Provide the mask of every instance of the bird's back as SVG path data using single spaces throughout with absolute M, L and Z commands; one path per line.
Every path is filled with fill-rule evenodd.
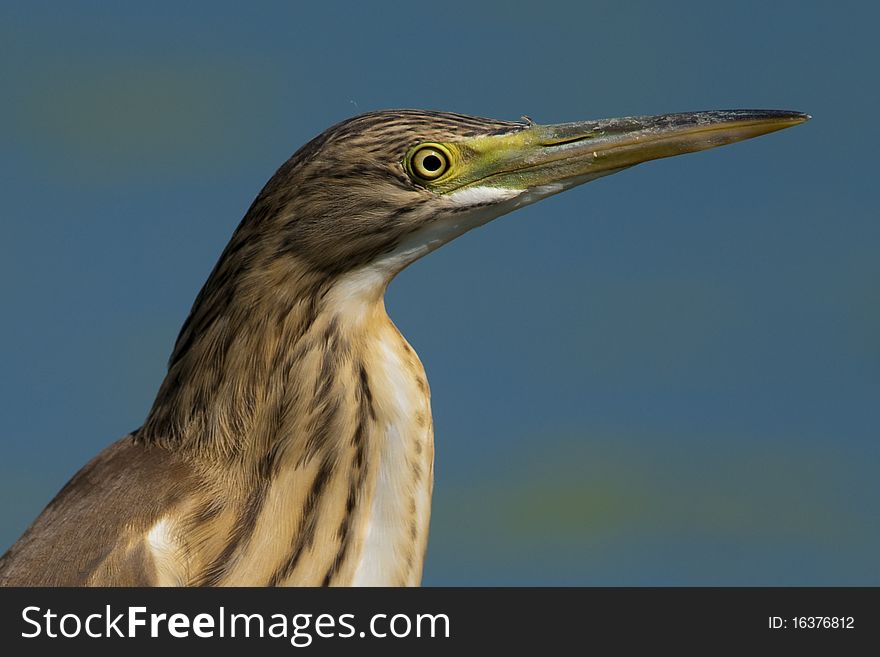
M 164 511 L 180 504 L 196 478 L 193 469 L 175 452 L 138 443 L 129 435 L 105 449 L 77 473 L 56 496 L 25 533 L 0 560 L 0 586 L 71 586 L 94 585 L 131 586 L 154 585 L 161 579 L 160 564 L 155 563 L 155 552 L 151 549 L 149 532 Z

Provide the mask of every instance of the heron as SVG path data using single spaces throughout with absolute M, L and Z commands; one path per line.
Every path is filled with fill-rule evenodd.
M 549 125 L 423 110 L 384 110 L 363 114 L 338 123 L 304 145 L 277 170 L 254 200 L 196 298 L 171 353 L 166 374 L 143 425 L 104 449 L 73 476 L 0 560 L 0 584 L 33 586 L 322 586 L 419 586 L 428 536 L 433 480 L 433 428 L 428 381 L 418 356 L 387 315 L 383 298 L 389 282 L 408 265 L 466 232 L 523 206 L 640 163 L 725 145 L 803 123 L 809 115 L 781 110 L 721 110 L 581 121 Z

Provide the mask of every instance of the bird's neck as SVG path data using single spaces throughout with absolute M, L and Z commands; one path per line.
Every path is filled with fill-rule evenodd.
M 316 582 L 294 569 L 275 571 L 272 583 L 315 583 L 414 584 L 419 581 L 427 533 L 433 472 L 433 435 L 427 382 L 419 359 L 387 316 L 383 299 L 388 280 L 381 271 L 365 268 L 328 280 L 303 275 L 299 292 L 270 284 L 271 273 L 252 283 L 259 296 L 234 298 L 218 309 L 205 304 L 214 298 L 203 291 L 180 337 L 168 373 L 138 440 L 187 453 L 213 479 L 224 478 L 241 490 L 238 496 L 245 499 L 257 488 L 267 490 L 266 497 L 279 500 L 278 515 L 301 516 L 303 508 L 284 508 L 285 491 L 312 480 L 321 514 L 316 522 L 328 521 L 327 536 L 347 535 L 346 556 Z
M 330 277 L 291 265 L 282 270 L 249 272 L 245 279 L 219 286 L 215 280 L 223 264 L 222 259 L 197 299 L 179 335 L 169 366 L 149 415 L 137 436 L 143 441 L 198 454 L 201 458 L 232 463 L 248 460 L 251 451 L 263 454 L 290 433 L 288 423 L 311 415 L 320 440 L 319 425 L 331 420 L 343 398 L 361 387 L 366 359 L 392 332 L 397 333 L 384 308 L 384 294 L 388 281 L 367 269 Z

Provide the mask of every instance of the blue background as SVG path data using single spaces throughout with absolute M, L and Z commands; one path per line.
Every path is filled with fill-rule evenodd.
M 99 449 L 142 423 L 156 391 L 179 326 L 229 236 L 262 184 L 296 148 L 331 124 L 361 111 L 391 107 L 433 108 L 510 119 L 526 114 L 541 122 L 733 107 L 795 108 L 815 116 L 804 126 L 733 146 L 642 166 L 539 203 L 473 232 L 411 267 L 390 288 L 387 303 L 391 316 L 421 355 L 432 385 L 436 435 L 436 486 L 425 584 L 580 584 L 599 585 L 760 584 L 880 584 L 880 446 L 880 224 L 877 207 L 878 97 L 877 11 L 864 2 L 445 2 L 439 3 L 142 3 L 22 3 L 0 9 L 0 296 L 0 551 L 13 542 L 65 481 Z

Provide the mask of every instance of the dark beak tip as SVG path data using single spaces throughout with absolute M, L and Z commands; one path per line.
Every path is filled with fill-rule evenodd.
M 804 122 L 808 121 L 812 119 L 812 115 L 802 112 L 792 111 L 787 113 L 791 119 L 800 122 Z
M 790 110 L 730 110 L 730 114 L 735 118 L 737 114 L 746 119 L 750 118 L 772 120 L 791 121 L 799 123 L 808 121 L 813 117 L 809 114 L 802 112 Z
M 805 122 L 811 119 L 811 115 L 803 112 L 791 110 L 749 109 L 733 109 L 729 110 L 722 110 L 703 112 L 697 112 L 693 115 L 702 115 L 719 122 L 753 121 L 784 122 L 800 123 Z
M 725 119 L 729 120 L 732 124 L 740 121 L 753 122 L 759 124 L 763 124 L 772 130 L 780 129 L 802 124 L 812 119 L 812 115 L 802 112 L 790 110 L 729 110 L 718 114 L 727 115 Z M 728 122 L 722 119 L 721 123 Z
M 787 112 L 789 119 L 797 123 L 803 123 L 808 121 L 812 119 L 812 115 L 802 112 L 795 111 Z

